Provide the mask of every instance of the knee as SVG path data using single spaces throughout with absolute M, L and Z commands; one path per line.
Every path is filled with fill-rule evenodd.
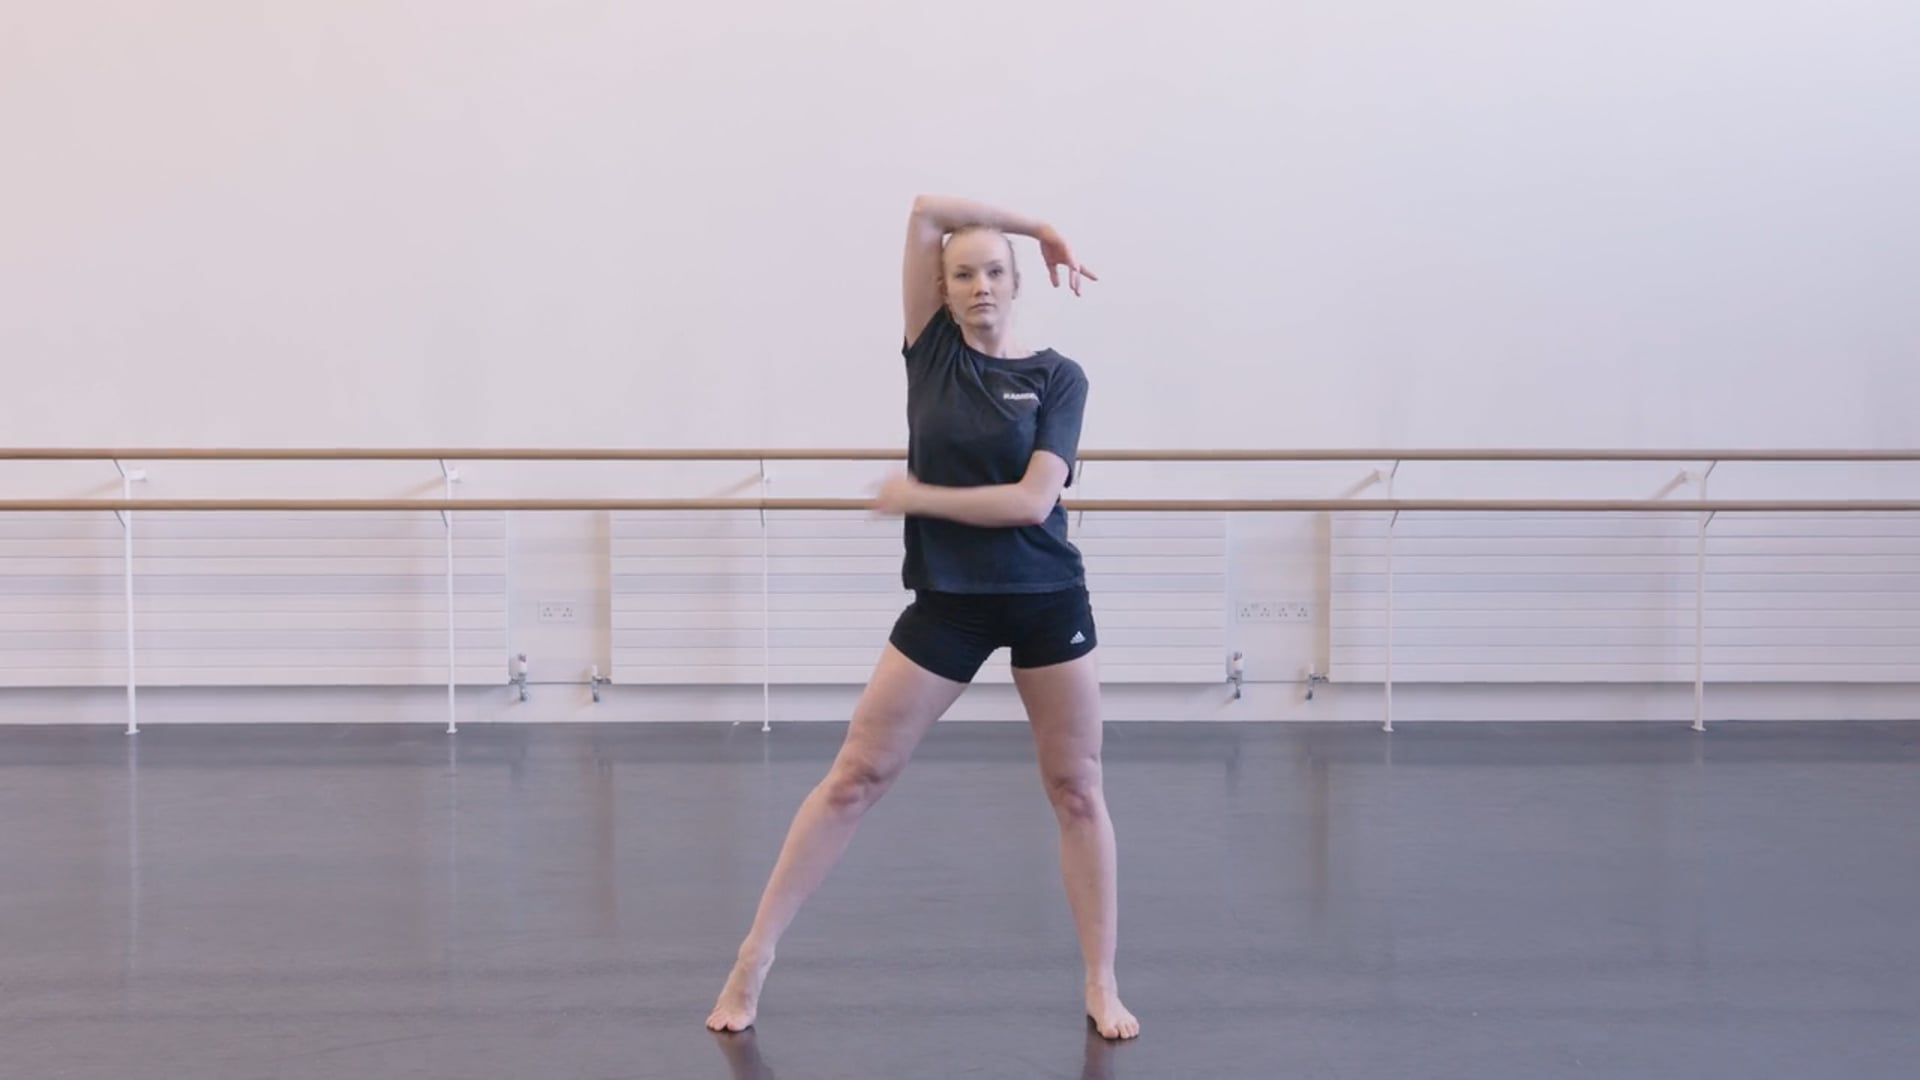
M 832 809 L 842 812 L 858 813 L 868 808 L 882 796 L 893 781 L 896 771 L 871 760 L 855 758 L 837 761 L 823 784 L 826 801 Z
M 1046 779 L 1047 795 L 1054 809 L 1063 822 L 1091 821 L 1098 816 L 1103 806 L 1100 764 L 1096 760 L 1073 769 L 1049 774 Z

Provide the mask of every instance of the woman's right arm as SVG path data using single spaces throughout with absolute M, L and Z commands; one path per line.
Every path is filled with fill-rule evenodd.
M 1079 274 L 1096 281 L 1096 276 L 1074 262 L 1060 234 L 1044 221 L 969 199 L 923 193 L 915 199 L 909 217 L 903 267 L 903 293 L 906 341 L 912 341 L 942 303 L 942 247 L 946 234 L 967 226 L 986 226 L 1008 234 L 1032 237 L 1039 241 L 1052 283 L 1059 285 L 1057 266 L 1068 265 L 1076 294 Z

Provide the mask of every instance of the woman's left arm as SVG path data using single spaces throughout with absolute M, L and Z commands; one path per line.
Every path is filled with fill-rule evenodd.
M 943 518 L 981 527 L 1007 527 L 1040 525 L 1049 517 L 1069 479 L 1069 463 L 1051 451 L 1036 450 L 1018 483 L 961 487 L 948 487 L 926 484 L 903 472 L 888 479 L 881 487 L 875 499 L 875 509 L 882 513 Z

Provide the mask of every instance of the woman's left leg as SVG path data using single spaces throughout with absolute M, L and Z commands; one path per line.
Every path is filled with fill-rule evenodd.
M 1013 675 L 1034 735 L 1041 777 L 1059 823 L 1062 875 L 1085 961 L 1087 1013 L 1104 1037 L 1126 1039 L 1138 1035 L 1139 1022 L 1120 1001 L 1115 970 L 1117 935 L 1117 862 L 1114 830 L 1103 795 L 1100 687 L 1095 654 L 1089 653 L 1072 660 L 1038 667 L 1014 667 Z

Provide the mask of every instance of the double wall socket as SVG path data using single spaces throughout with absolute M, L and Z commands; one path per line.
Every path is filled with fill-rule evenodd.
M 1259 599 L 1240 601 L 1237 607 L 1238 620 L 1244 622 L 1265 622 L 1304 623 L 1312 621 L 1312 611 L 1310 605 L 1304 601 Z
M 550 601 L 540 601 L 537 607 L 538 621 L 542 623 L 555 623 L 566 624 L 575 623 L 577 618 L 576 605 L 569 601 Z

